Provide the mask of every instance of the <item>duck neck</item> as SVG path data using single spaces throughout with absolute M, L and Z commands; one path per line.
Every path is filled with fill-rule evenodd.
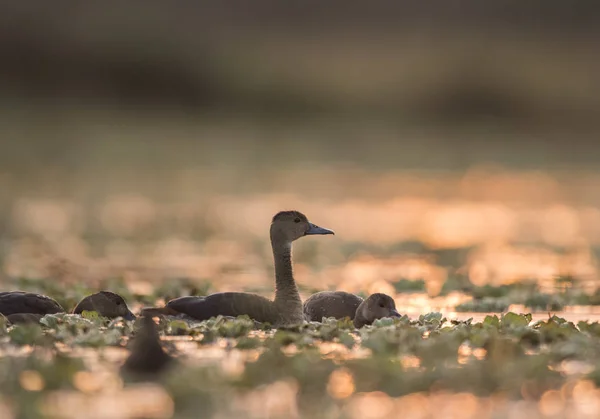
M 287 311 L 292 311 L 300 307 L 301 314 L 301 299 L 293 275 L 291 256 L 291 243 L 286 241 L 272 239 L 272 246 L 274 258 L 276 283 L 275 303 L 283 305 Z
M 358 329 L 370 323 L 366 317 L 363 312 L 364 307 L 362 302 L 357 309 L 353 321 L 354 326 Z

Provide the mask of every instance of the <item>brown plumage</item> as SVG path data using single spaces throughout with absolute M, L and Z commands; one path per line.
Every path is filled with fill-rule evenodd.
M 302 302 L 293 275 L 291 256 L 292 242 L 307 235 L 316 235 L 335 234 L 330 230 L 319 227 L 309 222 L 305 215 L 297 211 L 281 211 L 273 217 L 270 229 L 270 236 L 274 258 L 276 283 L 275 299 L 273 301 L 255 294 L 236 292 L 217 293 L 203 297 L 182 297 L 169 301 L 163 309 L 149 309 L 148 313 L 175 314 L 184 314 L 199 320 L 205 320 L 219 315 L 236 317 L 240 315 L 246 315 L 258 322 L 269 323 L 275 326 L 303 323 Z
M 134 320 L 135 316 L 129 309 L 123 298 L 118 294 L 108 291 L 100 291 L 100 292 L 84 297 L 76 306 L 73 310 L 73 314 L 80 314 L 84 311 L 95 311 L 102 316 L 110 318 L 122 317 L 127 320 Z
M 356 295 L 342 291 L 323 291 L 312 295 L 306 300 L 303 306 L 303 312 L 306 320 L 320 322 L 324 318 L 332 317 L 337 319 L 341 319 L 347 317 L 352 320 L 357 329 L 365 325 L 372 324 L 375 320 L 386 317 L 401 317 L 397 311 L 394 300 L 388 295 L 380 293 L 373 294 L 365 300 Z
M 38 314 L 42 315 L 60 313 L 65 311 L 61 305 L 51 298 L 40 294 L 20 291 L 13 291 L 9 292 L 0 292 L 0 313 L 6 316 L 14 314 L 25 313 Z

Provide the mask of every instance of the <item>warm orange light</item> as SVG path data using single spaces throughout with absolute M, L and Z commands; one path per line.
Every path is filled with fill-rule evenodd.
M 343 399 L 347 398 L 354 393 L 355 387 L 354 378 L 351 372 L 345 368 L 341 368 L 334 371 L 330 375 L 327 387 L 327 390 L 331 397 L 338 399 Z
M 22 388 L 28 391 L 37 392 L 43 390 L 45 386 L 45 382 L 43 378 L 39 372 L 31 370 L 24 370 L 19 375 L 19 382 Z

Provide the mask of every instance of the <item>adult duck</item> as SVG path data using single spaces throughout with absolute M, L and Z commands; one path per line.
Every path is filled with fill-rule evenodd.
M 25 313 L 42 315 L 60 313 L 65 311 L 61 305 L 53 299 L 49 297 L 40 294 L 20 291 L 11 291 L 9 292 L 0 292 L 0 313 L 6 316 L 14 314 L 21 314 Z
M 122 317 L 126 320 L 134 320 L 136 319 L 135 315 L 131 312 L 121 295 L 108 291 L 101 291 L 83 298 L 72 311 L 73 314 L 80 314 L 84 311 L 95 311 L 100 315 L 104 317 L 111 318 Z
M 311 295 L 305 302 L 303 306 L 303 312 L 306 320 L 320 322 L 324 318 L 332 317 L 337 319 L 341 319 L 347 317 L 353 320 L 354 326 L 357 328 L 372 324 L 377 319 L 388 317 L 401 317 L 397 311 L 394 300 L 388 295 L 381 293 L 376 293 L 371 295 L 365 300 L 357 295 L 341 291 L 323 291 Z
M 303 323 L 302 302 L 293 275 L 291 250 L 293 242 L 302 237 L 310 235 L 322 235 L 335 234 L 332 230 L 320 227 L 310 222 L 305 215 L 298 211 L 283 211 L 278 213 L 273 217 L 270 228 L 270 235 L 275 267 L 275 299 L 271 300 L 255 294 L 238 292 L 229 292 L 217 293 L 204 297 L 190 296 L 182 297 L 169 301 L 164 308 L 156 309 L 147 309 L 147 313 L 174 315 L 183 314 L 198 320 L 205 320 L 218 315 L 236 317 L 240 315 L 247 315 L 254 320 L 263 323 L 271 323 L 274 327 Z

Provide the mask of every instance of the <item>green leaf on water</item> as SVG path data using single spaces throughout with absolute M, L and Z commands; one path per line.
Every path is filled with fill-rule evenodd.
M 45 315 L 41 320 L 40 318 L 40 323 L 45 326 L 53 329 L 57 327 L 60 322 L 60 319 L 55 316 L 57 315 Z
M 437 324 L 441 323 L 442 319 L 443 318 L 442 313 L 436 312 L 432 312 L 424 315 L 420 315 L 419 320 L 420 323 L 432 323 Z
M 115 329 L 102 332 L 98 329 L 94 329 L 86 333 L 76 336 L 72 343 L 79 346 L 94 347 L 113 346 L 118 345 L 121 339 L 121 335 L 119 331 Z
M 500 320 L 497 315 L 486 315 L 482 323 L 486 326 L 490 326 L 496 328 L 500 327 Z
M 95 311 L 91 311 L 83 310 L 81 314 L 82 317 L 88 320 L 92 321 L 96 321 L 100 318 L 99 314 Z
M 350 318 L 346 317 L 345 318 L 337 320 L 337 325 L 338 329 L 342 329 L 353 330 L 354 328 L 354 326 L 353 322 Z
M 513 327 L 525 327 L 530 323 L 532 318 L 531 314 L 517 314 L 513 312 L 508 312 L 502 316 L 501 321 L 502 326 L 510 328 Z
M 44 342 L 44 332 L 39 324 L 28 323 L 26 324 L 20 324 L 16 325 L 8 332 L 11 342 L 20 345 L 33 345 L 40 344 Z
M 574 334 L 579 334 L 580 332 L 572 322 L 568 322 L 564 319 L 554 316 L 545 321 L 536 323 L 534 327 L 538 330 L 541 335 L 544 342 L 548 343 L 560 340 L 565 340 L 569 338 Z
M 282 330 L 276 330 L 274 337 L 274 341 L 282 346 L 286 346 L 295 343 L 299 341 L 302 335 L 298 333 Z
M 249 331 L 253 330 L 255 325 L 253 320 L 250 319 L 247 315 L 243 315 L 238 317 L 234 319 L 227 320 L 220 325 L 218 329 L 219 335 L 223 337 L 238 338 L 246 335 Z
M 580 331 L 587 333 L 593 336 L 600 337 L 600 323 L 596 321 L 597 322 L 590 323 L 587 321 L 579 321 L 577 325 Z
M 347 347 L 349 349 L 351 349 L 355 344 L 355 339 L 350 333 L 346 332 L 341 332 L 339 338 L 340 343 Z
M 555 315 L 553 315 L 549 320 L 558 324 L 562 324 L 567 323 L 567 320 L 563 318 L 559 317 Z
M 386 317 L 387 318 L 383 318 L 377 319 L 373 322 L 373 326 L 376 327 L 383 327 L 390 326 L 394 325 L 394 319 Z
M 188 324 L 185 321 L 181 320 L 174 320 L 170 322 L 169 321 L 168 327 L 170 336 L 171 335 L 187 335 L 189 330 Z
M 261 339 L 257 338 L 245 337 L 243 337 L 238 340 L 236 347 L 238 349 L 255 349 L 261 346 L 263 344 L 262 343 Z

